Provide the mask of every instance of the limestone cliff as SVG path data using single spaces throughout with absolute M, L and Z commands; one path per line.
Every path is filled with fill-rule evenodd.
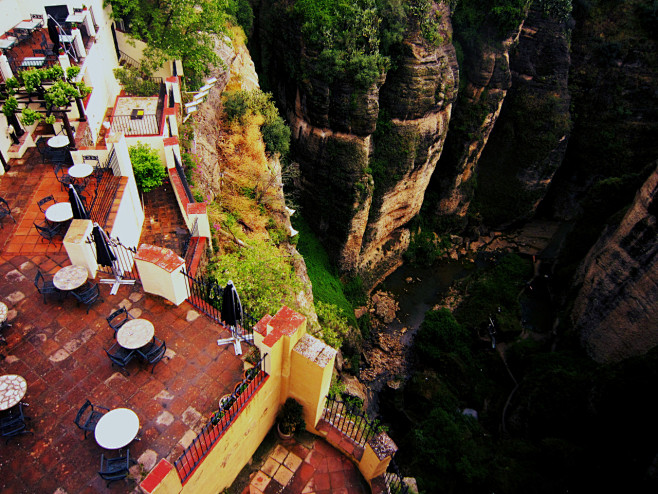
M 617 228 L 604 233 L 590 251 L 579 270 L 576 281 L 582 285 L 574 304 L 572 315 L 573 323 L 588 354 L 595 360 L 601 362 L 614 362 L 630 357 L 644 354 L 658 344 L 658 226 L 658 168 L 648 179 L 638 193 L 632 205 Z
M 448 8 L 444 3 L 432 3 L 433 12 L 437 13 L 439 42 L 429 43 L 422 37 L 419 26 L 411 24 L 399 46 L 394 68 L 385 72 L 365 89 L 317 70 L 317 54 L 308 49 L 293 18 L 280 26 L 285 32 L 268 37 L 267 75 L 277 87 L 277 96 L 292 129 L 292 143 L 301 173 L 301 201 L 304 211 L 342 271 L 364 276 L 365 286 L 372 286 L 401 263 L 401 255 L 408 246 L 409 234 L 406 225 L 420 210 L 426 189 L 441 152 L 458 84 L 458 72 L 455 51 L 451 43 L 452 30 Z M 291 77 L 290 66 L 308 67 L 303 77 Z M 291 58 L 299 57 L 299 63 L 291 63 Z

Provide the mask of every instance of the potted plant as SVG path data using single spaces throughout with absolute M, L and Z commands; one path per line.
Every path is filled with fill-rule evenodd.
M 255 366 L 260 360 L 260 351 L 257 346 L 253 346 L 249 348 L 248 352 L 246 352 L 243 363 L 245 371 Z
M 41 114 L 29 108 L 24 108 L 21 113 L 21 121 L 23 125 L 27 126 L 31 125 L 37 121 L 39 121 L 43 118 Z
M 305 428 L 305 422 L 303 418 L 303 407 L 293 398 L 288 398 L 281 408 L 277 417 L 277 432 L 282 439 L 288 439 L 292 437 L 296 431 L 301 430 Z
M 45 124 L 45 130 L 46 134 L 55 134 L 53 125 L 56 121 L 56 119 L 55 115 L 49 115 L 43 119 L 43 124 Z

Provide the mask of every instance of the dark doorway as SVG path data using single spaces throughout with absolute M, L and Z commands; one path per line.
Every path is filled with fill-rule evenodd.
M 58 5 L 56 6 L 46 6 L 45 8 L 46 14 L 50 16 L 56 20 L 59 24 L 63 26 L 69 14 L 69 10 L 67 5 Z

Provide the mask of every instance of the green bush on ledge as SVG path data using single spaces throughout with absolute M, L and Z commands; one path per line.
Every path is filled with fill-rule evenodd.
M 165 168 L 161 161 L 157 151 L 153 149 L 147 144 L 138 141 L 137 144 L 129 148 L 129 153 L 132 164 L 136 182 L 139 189 L 143 192 L 148 192 L 161 185 L 167 173 Z

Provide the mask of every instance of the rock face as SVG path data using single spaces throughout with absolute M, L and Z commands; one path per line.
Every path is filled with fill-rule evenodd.
M 615 230 L 604 233 L 588 254 L 580 268 L 577 280 L 582 286 L 574 304 L 572 315 L 573 324 L 580 336 L 581 343 L 592 358 L 599 362 L 614 362 L 630 357 L 644 354 L 658 344 L 658 241 L 658 168 L 647 180 L 637 195 L 633 204 Z
M 442 41 L 436 45 L 427 44 L 418 30 L 410 30 L 401 44 L 395 68 L 382 76 L 365 90 L 331 79 L 324 80 L 310 75 L 297 82 L 291 78 L 283 57 L 299 56 L 312 66 L 314 54 L 306 52 L 298 26 L 287 26 L 288 34 L 278 39 L 294 40 L 299 46 L 277 45 L 277 38 L 273 38 L 272 56 L 268 61 L 268 74 L 277 83 L 277 97 L 283 107 L 292 130 L 292 144 L 301 169 L 301 202 L 308 218 L 313 218 L 313 226 L 342 271 L 363 276 L 365 287 L 373 286 L 401 263 L 401 255 L 407 248 L 410 236 L 406 225 L 420 210 L 426 189 L 441 152 L 458 86 L 458 70 L 454 48 L 450 42 L 452 34 L 448 7 L 442 2 L 432 5 L 439 12 Z

